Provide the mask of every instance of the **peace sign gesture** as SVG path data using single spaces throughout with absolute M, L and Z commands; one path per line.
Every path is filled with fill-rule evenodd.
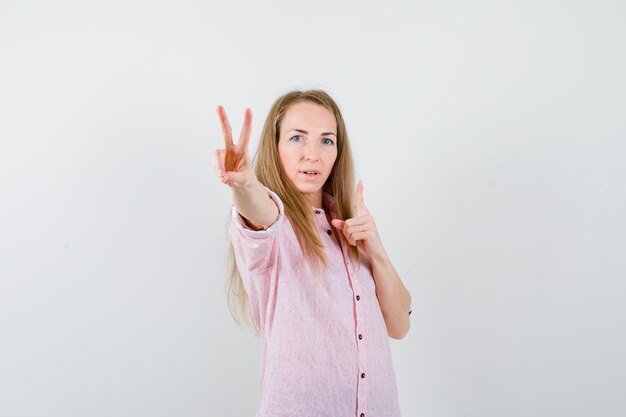
M 233 188 L 238 188 L 245 187 L 251 184 L 256 177 L 252 167 L 251 160 L 248 153 L 248 147 L 251 130 L 252 113 L 250 109 L 246 108 L 244 115 L 244 121 L 238 143 L 235 145 L 232 139 L 232 131 L 225 110 L 220 104 L 217 108 L 217 113 L 221 123 L 223 137 L 225 144 L 225 149 L 216 149 L 214 153 L 215 161 L 215 168 L 221 182 Z
M 346 220 L 334 219 L 331 220 L 332 225 L 343 233 L 346 239 L 351 245 L 360 247 L 364 250 L 370 259 L 374 257 L 383 257 L 386 253 L 381 241 L 373 216 L 369 212 L 365 205 L 363 197 L 363 187 L 362 180 L 359 180 L 356 189 L 354 201 L 354 209 L 355 217 Z

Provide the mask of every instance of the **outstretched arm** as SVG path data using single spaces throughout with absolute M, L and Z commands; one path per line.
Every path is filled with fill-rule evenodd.
M 244 122 L 239 140 L 236 146 L 233 142 L 231 127 L 223 107 L 221 105 L 216 109 L 220 120 L 225 144 L 225 148 L 215 150 L 215 167 L 221 182 L 231 187 L 234 204 L 238 212 L 246 221 L 248 225 L 257 230 L 268 228 L 278 217 L 278 208 L 269 196 L 263 185 L 258 180 L 253 170 L 248 151 L 248 147 L 251 129 L 252 114 L 250 109 L 246 109 L 244 116 Z

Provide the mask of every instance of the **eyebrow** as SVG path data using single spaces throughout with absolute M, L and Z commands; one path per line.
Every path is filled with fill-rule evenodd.
M 294 129 L 288 132 L 293 132 L 293 131 L 305 134 L 306 134 L 310 133 L 304 130 L 298 129 Z M 324 132 L 320 135 L 331 135 L 338 136 L 335 133 L 331 132 Z

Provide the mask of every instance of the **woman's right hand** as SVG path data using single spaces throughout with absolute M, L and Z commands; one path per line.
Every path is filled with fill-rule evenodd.
M 231 127 L 223 107 L 220 104 L 217 108 L 217 113 L 220 120 L 225 144 L 225 149 L 216 149 L 214 153 L 215 159 L 215 168 L 221 182 L 233 188 L 241 188 L 249 186 L 253 183 L 256 176 L 252 168 L 251 160 L 248 154 L 248 147 L 251 129 L 252 114 L 250 108 L 245 109 L 243 126 L 237 145 L 233 144 Z

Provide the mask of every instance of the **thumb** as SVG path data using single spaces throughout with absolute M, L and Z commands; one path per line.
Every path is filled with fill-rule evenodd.
M 228 171 L 223 173 L 224 174 L 220 178 L 224 183 L 232 187 L 238 188 L 246 185 L 250 181 L 249 176 L 247 172 L 243 171 Z
M 342 228 L 343 230 L 344 222 L 343 220 L 336 219 L 332 219 L 331 222 L 332 225 L 336 228 L 341 230 Z

